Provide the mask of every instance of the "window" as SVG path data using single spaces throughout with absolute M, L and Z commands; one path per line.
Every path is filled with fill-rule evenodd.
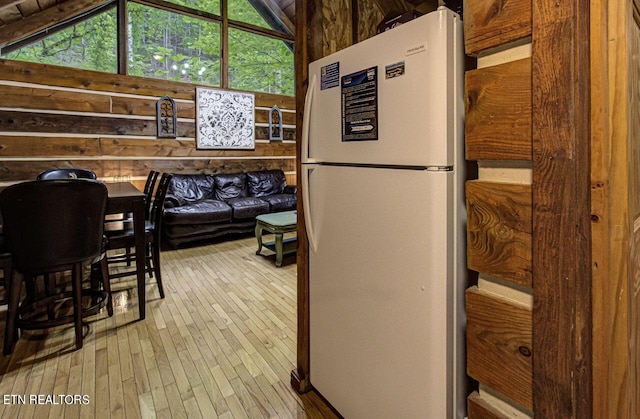
M 269 0 L 169 0 L 156 7 L 148 2 L 128 1 L 126 21 L 126 48 L 118 48 L 118 18 L 117 1 L 113 0 L 78 19 L 59 23 L 56 28 L 32 35 L 2 48 L 1 54 L 4 58 L 73 67 L 114 73 L 118 72 L 118 51 L 126 51 L 126 74 L 243 90 L 294 95 L 294 68 L 293 37 L 277 15 L 268 6 Z M 228 6 L 228 20 L 226 26 L 222 24 L 226 18 L 220 15 L 221 6 Z M 228 45 L 228 61 L 222 58 L 224 45 Z M 222 28 L 228 27 L 227 34 Z
M 133 3 L 129 5 L 128 14 L 129 53 L 128 72 L 132 75 L 220 86 L 220 24 Z
M 254 7 L 250 4 L 249 0 L 227 0 L 228 4 L 228 10 L 229 19 L 251 24 L 265 28 L 272 29 L 272 28 Z
M 104 12 L 58 31 L 52 31 L 53 33 L 45 37 L 40 37 L 35 41 L 5 55 L 3 50 L 3 57 L 12 60 L 24 61 L 66 66 L 88 70 L 95 70 L 109 72 L 117 72 L 117 44 L 115 35 L 116 31 L 116 9 L 112 7 Z
M 239 30 L 229 28 L 229 87 L 234 89 L 265 92 L 289 95 L 294 95 L 293 79 L 294 81 L 293 53 L 284 42 Z

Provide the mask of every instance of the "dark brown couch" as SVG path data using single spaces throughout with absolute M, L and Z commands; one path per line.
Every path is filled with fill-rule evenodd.
M 287 185 L 284 173 L 280 170 L 266 170 L 241 173 L 208 175 L 204 174 L 194 174 L 188 175 L 174 174 L 167 193 L 162 230 L 166 242 L 172 246 L 213 238 L 226 234 L 252 232 L 255 227 L 255 217 L 260 214 L 292 210 L 296 209 L 296 186 Z

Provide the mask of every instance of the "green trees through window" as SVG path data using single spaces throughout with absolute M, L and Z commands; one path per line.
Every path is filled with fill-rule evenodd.
M 80 69 L 117 73 L 117 40 L 116 35 L 117 27 L 116 9 L 112 9 L 60 31 L 39 39 L 28 45 L 2 56 L 3 58 L 15 60 L 67 66 Z
M 250 0 L 172 0 L 171 3 L 183 6 L 182 10 L 165 10 L 129 1 L 127 8 L 127 74 L 133 75 L 251 91 L 294 95 L 294 66 L 293 43 L 284 36 L 274 36 L 274 31 L 260 13 L 251 5 Z M 67 66 L 76 68 L 116 73 L 118 68 L 117 25 L 117 9 L 114 7 L 47 36 L 34 37 L 35 41 L 3 55 L 8 59 Z M 221 1 L 228 1 L 229 19 L 249 26 L 234 27 L 231 23 L 227 34 L 223 34 L 220 13 Z M 228 40 L 228 85 L 223 87 L 221 73 L 225 71 L 222 50 L 224 35 Z M 187 8 L 196 8 L 204 12 L 205 17 L 183 12 Z M 266 28 L 262 34 L 260 28 Z
M 220 24 L 133 3 L 128 8 L 129 55 L 128 70 L 131 75 L 197 83 L 220 87 L 221 56 Z

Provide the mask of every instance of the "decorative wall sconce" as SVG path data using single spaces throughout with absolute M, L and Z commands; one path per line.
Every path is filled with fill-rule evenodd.
M 165 95 L 158 100 L 156 105 L 157 119 L 157 138 L 177 138 L 177 113 L 175 101 L 167 95 Z
M 283 136 L 282 113 L 278 106 L 274 105 L 269 112 L 269 141 L 283 141 Z

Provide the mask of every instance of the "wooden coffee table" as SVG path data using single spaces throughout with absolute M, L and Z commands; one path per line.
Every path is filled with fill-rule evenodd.
M 297 237 L 283 239 L 283 234 L 296 231 L 297 215 L 297 211 L 282 212 L 258 215 L 256 219 L 255 235 L 258 242 L 258 249 L 256 253 L 258 255 L 260 254 L 263 246 L 268 248 L 276 253 L 276 266 L 281 268 L 283 255 L 295 252 L 297 247 Z M 271 233 L 275 234 L 275 241 L 272 241 L 263 243 L 262 238 L 262 230 L 266 230 Z

